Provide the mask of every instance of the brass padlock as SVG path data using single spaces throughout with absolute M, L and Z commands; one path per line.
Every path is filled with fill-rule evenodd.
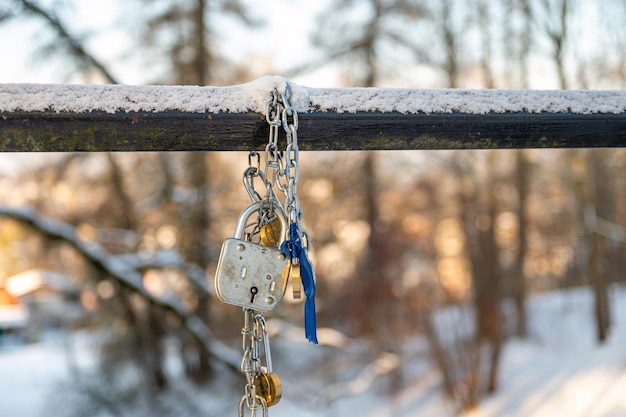
M 255 386 L 260 395 L 264 398 L 268 407 L 269 407 L 278 403 L 282 397 L 282 384 L 277 374 L 275 373 L 262 372 L 254 381 Z
M 292 289 L 292 295 L 294 300 L 300 300 L 302 297 L 302 284 L 300 272 L 300 264 L 292 262 L 290 272 L 290 278 Z
M 284 239 L 282 235 L 284 235 L 284 228 L 281 220 L 279 215 L 261 227 L 260 232 L 261 241 L 265 246 L 278 247 Z
M 257 375 L 254 380 L 255 387 L 258 393 L 265 401 L 268 407 L 272 406 L 279 402 L 282 396 L 282 384 L 277 374 L 273 372 L 273 367 L 267 324 L 262 314 L 256 314 L 254 318 L 255 326 L 255 337 L 259 343 L 262 339 L 266 366 L 261 366 Z
M 277 247 L 264 246 L 244 239 L 244 233 L 249 218 L 262 209 L 262 202 L 258 201 L 245 208 L 240 215 L 235 232 L 234 237 L 228 239 L 223 243 L 216 271 L 215 282 L 217 296 L 222 302 L 260 311 L 272 311 L 280 304 L 285 295 L 291 260 L 289 256 Z M 280 244 L 285 238 L 287 231 L 287 219 L 279 209 L 275 213 L 282 227 Z

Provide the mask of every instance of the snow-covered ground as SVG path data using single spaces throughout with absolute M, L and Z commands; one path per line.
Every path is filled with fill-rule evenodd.
M 613 326 L 609 340 L 600 346 L 595 340 L 595 329 L 593 319 L 593 299 L 590 291 L 577 289 L 533 297 L 529 303 L 531 327 L 531 339 L 527 341 L 514 341 L 507 344 L 502 370 L 502 389 L 497 395 L 484 402 L 478 410 L 467 417 L 554 417 L 558 416 L 577 417 L 626 417 L 626 287 L 613 288 L 611 296 Z
M 626 417 L 626 287 L 613 287 L 611 294 L 613 326 L 609 340 L 601 346 L 595 342 L 592 295 L 587 289 L 575 289 L 534 296 L 529 301 L 530 337 L 525 341 L 515 340 L 509 341 L 505 349 L 501 371 L 501 388 L 497 394 L 485 400 L 478 409 L 463 417 Z M 5 338 L 0 344 L 0 417 L 64 417 L 47 408 L 52 390 L 64 381 L 71 381 L 71 370 L 65 350 L 68 340 L 77 350 L 77 366 L 89 366 L 88 342 L 79 337 L 66 338 L 57 334 L 37 344 L 21 345 Z M 417 383 L 404 386 L 392 395 L 385 394 L 376 384 L 364 392 L 340 399 L 326 405 L 303 404 L 286 393 L 282 401 L 269 411 L 272 417 L 301 416 L 349 416 L 384 417 L 393 416 L 448 417 L 453 415 L 453 409 L 440 394 L 438 374 L 426 370 Z M 212 415 L 235 414 L 237 398 L 232 398 L 232 407 L 228 407 L 231 401 L 220 394 L 196 399 L 208 402 L 204 408 L 212 410 Z M 391 359 L 382 357 L 380 363 L 375 365 L 384 367 Z M 325 381 L 319 381 L 320 389 L 325 387 Z

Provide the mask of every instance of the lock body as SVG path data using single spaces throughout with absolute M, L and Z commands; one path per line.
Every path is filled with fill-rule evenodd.
M 272 311 L 279 305 L 285 295 L 288 278 L 290 259 L 281 251 L 277 248 L 268 247 L 240 239 L 230 238 L 224 242 L 218 263 L 216 277 L 216 289 L 219 299 L 226 303 L 261 311 Z
M 279 377 L 276 373 L 262 372 L 254 381 L 255 386 L 260 394 L 265 400 L 268 407 L 270 407 L 278 403 L 282 397 L 282 384 Z
M 249 217 L 259 211 L 262 203 L 256 202 L 246 208 L 240 216 L 234 238 L 229 238 L 223 243 L 217 267 L 215 281 L 218 298 L 223 302 L 254 310 L 267 312 L 273 310 L 280 304 L 284 297 L 289 276 L 289 269 L 291 260 L 289 256 L 276 247 L 266 246 L 252 242 L 243 239 L 245 225 Z M 279 214 L 277 215 L 283 225 L 282 237 L 286 229 L 286 219 Z

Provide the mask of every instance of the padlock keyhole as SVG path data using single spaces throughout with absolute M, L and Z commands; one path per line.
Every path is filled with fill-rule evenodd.
M 254 287 L 251 287 L 250 291 L 252 295 L 251 298 L 250 303 L 254 303 L 254 299 L 255 297 L 258 292 L 258 288 L 256 286 L 252 286 Z

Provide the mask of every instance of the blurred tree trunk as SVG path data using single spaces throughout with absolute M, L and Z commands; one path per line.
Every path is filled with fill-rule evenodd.
M 205 269 L 211 260 L 209 256 L 209 249 L 207 239 L 210 222 L 208 197 L 207 154 L 199 152 L 191 152 L 184 155 L 186 171 L 190 187 L 193 191 L 191 199 L 181 204 L 179 217 L 180 225 L 181 248 L 188 261 Z M 195 340 L 189 339 L 183 349 L 183 358 L 188 375 L 198 382 L 207 381 L 211 374 L 210 359 L 209 354 L 203 346 Z M 207 293 L 195 292 L 197 303 L 195 313 L 204 323 L 209 324 L 209 311 L 210 301 Z
M 191 198 L 180 205 L 179 209 L 180 247 L 188 262 L 206 269 L 210 261 L 207 237 L 210 226 L 210 219 L 208 197 L 209 188 L 208 163 L 209 154 L 201 152 L 188 152 L 183 155 L 186 179 L 191 190 Z M 188 39 L 181 38 L 180 42 L 189 42 L 187 49 L 193 53 L 189 62 L 180 62 L 175 66 L 177 82 L 185 84 L 205 85 L 210 82 L 211 56 L 206 46 L 206 42 L 208 30 L 205 23 L 209 0 L 193 0 L 189 15 L 190 35 Z M 187 375 L 198 383 L 206 382 L 211 375 L 210 353 L 197 341 L 188 336 L 183 342 L 181 353 Z M 195 313 L 205 324 L 209 325 L 209 313 L 210 301 L 207 293 L 196 292 L 196 302 Z
M 531 14 L 530 0 L 506 0 L 504 15 L 504 19 L 499 22 L 504 34 L 504 45 L 505 71 L 503 75 L 508 88 L 517 88 L 528 89 L 530 84 L 529 81 L 529 59 L 533 29 L 533 22 Z
M 475 408 L 482 393 L 481 384 L 485 370 L 487 375 L 486 390 L 491 393 L 497 391 L 500 356 L 503 342 L 501 305 L 502 293 L 502 275 L 499 260 L 499 250 L 495 236 L 495 224 L 497 213 L 494 165 L 495 151 L 488 151 L 485 162 L 487 169 L 484 186 L 477 187 L 476 201 L 477 209 L 476 217 L 471 216 L 471 195 L 464 195 L 463 209 L 461 215 L 466 236 L 468 254 L 471 264 L 473 291 L 473 300 L 475 311 L 475 345 L 476 359 L 468 381 L 468 396 L 465 402 L 466 409 Z M 485 369 L 483 365 L 483 346 L 488 349 L 488 362 Z
M 499 260 L 499 247 L 496 240 L 495 227 L 498 214 L 498 202 L 496 196 L 496 175 L 494 167 L 495 151 L 489 151 L 485 158 L 486 171 L 481 180 L 475 175 L 473 166 L 475 161 L 469 158 L 464 162 L 458 159 L 455 169 L 460 185 L 469 178 L 474 180 L 475 186 L 461 185 L 457 195 L 459 209 L 458 216 L 461 222 L 465 239 L 464 247 L 469 264 L 472 280 L 474 316 L 474 336 L 467 340 L 460 338 L 454 341 L 455 346 L 443 347 L 429 322 L 424 323 L 436 364 L 442 374 L 445 388 L 465 411 L 474 409 L 485 392 L 494 393 L 498 387 L 498 376 L 501 352 L 504 341 L 501 306 L 502 298 L 502 270 Z
M 444 69 L 447 77 L 447 83 L 449 88 L 455 88 L 459 87 L 460 60 L 457 33 L 455 32 L 456 26 L 452 19 L 453 15 L 452 10 L 454 2 L 451 0 L 441 0 L 441 13 L 439 17 L 440 25 L 439 30 L 444 41 L 445 53 Z
M 206 4 L 206 0 L 195 0 L 195 9 L 192 14 L 193 26 L 193 34 L 192 38 L 193 48 L 195 52 L 192 62 L 192 67 L 194 82 L 199 85 L 206 85 L 209 79 L 210 63 L 210 56 L 207 51 L 206 44 L 206 30 L 205 21 L 207 9 Z
M 518 0 L 522 11 L 523 21 L 523 30 L 521 31 L 520 40 L 521 43 L 520 48 L 519 59 L 521 70 L 521 88 L 528 89 L 530 84 L 529 67 L 529 60 L 532 41 L 531 33 L 533 33 L 532 28 L 533 23 L 531 11 L 530 0 Z
M 525 208 L 528 195 L 529 181 L 529 167 L 523 150 L 517 150 L 516 155 L 517 165 L 515 181 L 518 195 L 517 209 L 518 233 L 518 250 L 514 261 L 512 275 L 512 297 L 514 302 L 516 313 L 516 327 L 515 331 L 518 336 L 524 338 L 527 334 L 526 293 L 526 287 L 524 269 L 524 262 L 526 257 L 527 247 L 526 231 L 527 227 L 527 217 Z
M 575 250 L 578 270 L 580 277 L 576 282 L 591 285 L 595 298 L 594 311 L 598 341 L 603 342 L 607 337 L 610 324 L 609 302 L 608 291 L 610 268 L 610 264 L 607 239 L 599 231 L 599 223 L 613 218 L 613 200 L 610 193 L 611 187 L 611 182 L 606 165 L 605 154 L 600 150 L 590 150 L 583 153 L 579 151 L 569 151 L 569 160 L 577 169 L 573 171 L 576 202 L 580 233 Z
M 354 318 L 358 331 L 377 336 L 378 340 L 382 342 L 390 337 L 388 332 L 393 325 L 390 319 L 390 315 L 394 309 L 389 303 L 392 298 L 391 285 L 386 275 L 386 270 L 391 254 L 388 249 L 389 241 L 377 226 L 380 219 L 378 198 L 376 158 L 373 152 L 364 153 L 363 168 L 364 202 L 365 220 L 369 226 L 370 231 L 357 275 L 354 279 L 353 286 L 355 290 L 351 292 L 356 299 L 354 303 L 355 307 L 351 314 Z
M 209 263 L 207 235 L 210 227 L 208 196 L 207 154 L 203 153 L 194 152 L 186 154 L 186 165 L 191 187 L 196 198 L 187 208 L 187 213 L 182 213 L 182 231 L 184 235 L 181 245 L 189 261 L 205 269 Z M 195 0 L 195 9 L 192 14 L 193 33 L 192 42 L 194 53 L 191 68 L 192 72 L 191 83 L 202 85 L 208 84 L 211 64 L 210 59 L 206 46 L 206 37 L 205 14 L 207 10 L 206 4 L 208 0 Z M 186 356 L 186 369 L 189 375 L 197 382 L 204 382 L 208 380 L 211 374 L 210 355 L 199 342 L 193 341 L 187 349 Z M 196 293 L 197 300 L 196 315 L 208 325 L 209 321 L 209 298 L 207 293 Z
M 610 325 L 610 312 L 608 290 L 610 279 L 610 267 L 609 242 L 607 238 L 601 235 L 597 229 L 599 221 L 613 220 L 613 203 L 611 193 L 611 181 L 606 162 L 606 153 L 601 150 L 592 150 L 588 152 L 589 199 L 586 211 L 586 225 L 590 230 L 590 254 L 589 263 L 590 279 L 594 294 L 595 303 L 594 308 L 598 341 L 602 343 L 608 336 Z
M 204 85 L 211 83 L 218 84 L 230 84 L 241 82 L 241 76 L 251 72 L 246 64 L 237 65 L 229 63 L 228 59 L 219 51 L 221 36 L 216 36 L 217 30 L 210 24 L 225 16 L 230 16 L 251 28 L 261 22 L 250 13 L 251 8 L 247 7 L 243 0 L 218 1 L 214 0 L 196 0 L 180 1 L 164 0 L 159 2 L 160 7 L 149 8 L 146 12 L 143 23 L 141 46 L 164 58 L 163 63 L 170 63 L 167 73 L 162 76 L 166 83 Z M 145 4 L 147 0 L 137 0 Z
M 552 58 L 556 68 L 558 83 L 560 89 L 565 89 L 569 88 L 568 80 L 565 71 L 565 47 L 570 35 L 569 26 L 569 20 L 572 7 L 571 0 L 541 0 L 539 5 L 544 9 L 535 13 L 533 17 L 536 21 L 543 22 L 541 26 L 552 46 Z
M 499 260 L 499 251 L 495 235 L 495 227 L 497 215 L 496 187 L 496 175 L 494 171 L 494 159 L 497 151 L 488 151 L 486 159 L 487 171 L 486 185 L 483 196 L 486 213 L 480 214 L 477 221 L 476 246 L 472 245 L 480 251 L 472 253 L 472 263 L 474 290 L 474 299 L 477 316 L 477 341 L 487 343 L 491 351 L 489 362 L 489 373 L 487 387 L 489 393 L 495 392 L 497 388 L 497 377 L 501 349 L 503 341 L 502 332 L 501 300 L 502 276 Z
M 476 14 L 478 27 L 480 35 L 480 51 L 481 49 L 480 65 L 483 77 L 483 87 L 490 89 L 495 88 L 495 79 L 492 68 L 493 56 L 492 45 L 491 43 L 493 38 L 491 29 L 491 25 L 494 19 L 490 12 L 492 10 L 491 3 L 484 0 L 477 0 Z
M 439 337 L 436 327 L 433 322 L 433 314 L 434 310 L 430 308 L 421 309 L 418 316 L 422 325 L 429 344 L 430 352 L 441 375 L 443 384 L 443 388 L 447 396 L 451 399 L 455 399 L 456 395 L 455 388 L 456 384 L 453 378 L 453 371 L 450 356 L 447 354 L 446 349 Z
M 122 287 L 119 292 L 120 302 L 127 322 L 133 330 L 131 337 L 135 350 L 134 354 L 146 375 L 146 381 L 151 381 L 151 387 L 158 391 L 168 387 L 163 365 L 164 359 L 162 345 L 165 332 L 163 326 L 164 318 L 162 310 L 151 301 L 146 302 L 144 315 L 137 311 L 131 300 L 133 292 Z M 132 199 L 127 193 L 124 183 L 124 174 L 113 153 L 107 153 L 110 170 L 111 183 L 115 199 L 120 205 L 121 216 L 118 216 L 118 227 L 128 230 L 137 230 L 141 229 Z M 134 247 L 133 252 L 138 249 Z
M 588 200 L 585 177 L 588 169 L 586 165 L 585 158 L 582 150 L 572 149 L 566 151 L 566 170 L 564 173 L 568 188 L 573 191 L 573 204 L 575 213 L 576 223 L 573 228 L 576 230 L 575 242 L 573 244 L 573 248 L 576 255 L 569 270 L 566 283 L 568 286 L 577 285 L 587 285 L 590 274 L 590 243 L 592 238 L 590 230 L 586 223 L 585 216 L 586 210 L 588 206 Z

